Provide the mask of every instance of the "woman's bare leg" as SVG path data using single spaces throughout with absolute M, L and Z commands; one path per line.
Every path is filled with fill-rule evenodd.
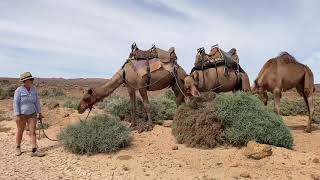
M 16 144 L 18 148 L 21 144 L 22 139 L 25 126 L 26 126 L 26 121 L 25 119 L 21 117 L 17 117 L 16 122 L 17 127 L 16 138 Z
M 32 148 L 37 148 L 36 139 L 36 128 L 37 120 L 34 118 L 29 118 L 28 120 L 29 134 L 31 141 Z

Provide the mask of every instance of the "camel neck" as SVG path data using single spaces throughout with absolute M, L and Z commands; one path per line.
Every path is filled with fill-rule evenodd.
M 119 72 L 114 75 L 113 76 L 109 81 L 100 87 L 96 88 L 95 90 L 96 96 L 97 94 L 97 99 L 100 100 L 108 96 L 116 89 L 122 84 L 122 78 Z

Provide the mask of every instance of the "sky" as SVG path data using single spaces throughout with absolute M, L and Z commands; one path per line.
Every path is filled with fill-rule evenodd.
M 174 45 L 178 58 L 178 62 L 188 73 L 193 66 L 197 48 L 205 47 L 208 53 L 211 46 L 217 43 L 225 52 L 234 47 L 238 50 L 241 65 L 249 75 L 251 82 L 255 79 L 263 65 L 267 60 L 278 55 L 281 51 L 286 51 L 293 55 L 300 62 L 309 66 L 313 71 L 316 83 L 320 83 L 320 25 L 318 21 L 320 17 L 320 1 L 314 0 L 267 0 L 263 1 L 251 0 L 241 0 L 237 1 L 229 0 L 220 1 L 214 0 L 120 0 L 32 0 L 25 1 L 18 0 L 0 0 L 0 77 L 18 77 L 21 72 L 30 71 L 37 77 L 90 78 L 109 78 L 122 66 L 129 54 L 132 42 L 136 42 L 140 49 L 148 49 L 154 44 L 159 48 L 168 49 Z

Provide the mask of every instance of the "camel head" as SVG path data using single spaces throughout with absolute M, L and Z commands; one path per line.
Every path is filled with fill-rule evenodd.
M 254 81 L 254 85 L 251 89 L 252 93 L 255 95 L 266 105 L 268 100 L 267 92 L 265 90 L 264 91 L 262 87 L 258 85 L 257 80 Z
M 199 92 L 197 87 L 198 85 L 198 83 L 190 76 L 186 76 L 184 80 L 184 88 L 187 94 L 187 95 L 194 96 L 200 96 L 200 92 Z
M 83 113 L 88 109 L 92 109 L 93 105 L 97 102 L 97 98 L 95 94 L 93 89 L 90 88 L 84 95 L 82 99 L 80 101 L 78 109 L 78 113 L 82 114 Z

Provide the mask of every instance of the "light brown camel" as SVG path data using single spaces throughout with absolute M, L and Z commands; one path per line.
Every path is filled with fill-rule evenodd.
M 267 91 L 272 92 L 274 96 L 274 106 L 276 114 L 280 114 L 280 110 L 279 106 L 281 97 L 281 93 L 290 89 L 296 88 L 299 94 L 303 97 L 308 109 L 309 115 L 309 121 L 307 125 L 306 132 L 311 132 L 311 127 L 313 114 L 314 110 L 313 101 L 313 95 L 315 90 L 313 74 L 309 67 L 300 63 L 292 56 L 286 52 L 282 52 L 278 56 L 267 61 L 259 73 L 257 78 L 254 82 L 253 93 L 258 93 L 261 100 L 262 100 L 266 106 L 268 101 Z
M 223 92 L 239 90 L 247 91 L 251 91 L 250 86 L 249 78 L 247 74 L 242 70 L 239 65 L 239 73 L 234 67 L 228 68 L 225 66 L 226 62 L 217 59 L 217 52 L 218 52 L 217 48 L 212 48 L 210 54 L 202 56 L 201 52 L 198 51 L 195 60 L 195 67 L 192 71 L 190 75 L 185 78 L 184 83 L 184 87 L 187 92 L 195 95 L 197 95 L 193 93 L 192 87 L 197 87 L 200 92 L 214 91 L 215 92 Z M 203 61 L 207 68 L 202 68 L 201 61 Z M 213 60 L 209 59 L 213 56 Z M 232 51 L 236 50 L 233 47 Z
M 130 98 L 132 110 L 131 119 L 131 127 L 135 127 L 137 123 L 135 119 L 136 103 L 136 90 L 138 90 L 143 100 L 145 114 L 146 114 L 147 125 L 144 130 L 152 130 L 152 122 L 150 112 L 150 106 L 148 98 L 147 91 L 154 91 L 163 89 L 171 86 L 172 90 L 173 90 L 176 97 L 176 102 L 177 106 L 184 102 L 184 97 L 185 93 L 183 87 L 183 81 L 187 74 L 182 67 L 180 67 L 177 63 L 171 65 L 175 67 L 174 71 L 169 71 L 163 67 L 150 73 L 150 77 L 149 81 L 150 85 L 147 87 L 147 82 L 148 76 L 146 75 L 141 77 L 133 67 L 129 61 L 109 80 L 106 84 L 102 86 L 97 88 L 93 88 L 89 89 L 82 99 L 78 111 L 79 113 L 83 113 L 87 109 L 91 107 L 96 103 L 104 98 L 108 96 L 117 88 L 121 85 L 124 84 L 127 88 Z

